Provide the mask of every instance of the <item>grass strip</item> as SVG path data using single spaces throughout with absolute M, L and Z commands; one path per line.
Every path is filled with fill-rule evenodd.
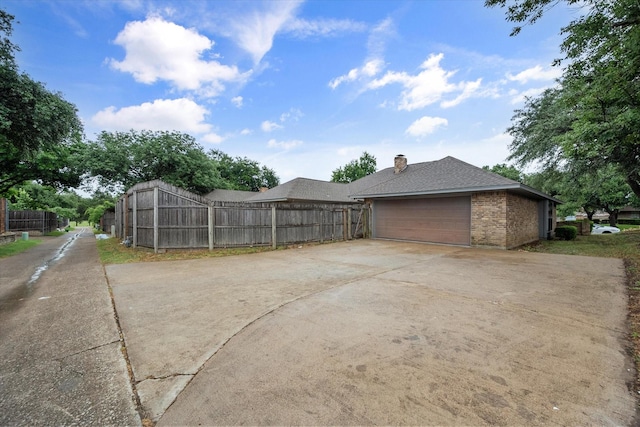
M 2 245 L 0 245 L 0 258 L 8 257 L 22 252 L 41 243 L 41 240 L 35 239 L 30 239 L 28 240 L 18 240 L 14 242 Z
M 210 251 L 206 249 L 168 250 L 163 253 L 154 253 L 152 249 L 144 248 L 140 247 L 136 248 L 127 247 L 115 238 L 111 238 L 96 241 L 101 261 L 104 265 L 111 264 L 119 264 L 141 262 L 150 262 L 174 260 L 183 260 L 208 258 L 265 252 L 274 250 L 269 246 L 244 247 L 216 249 Z

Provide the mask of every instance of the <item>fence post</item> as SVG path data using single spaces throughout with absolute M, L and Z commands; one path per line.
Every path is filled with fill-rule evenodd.
M 215 213 L 213 206 L 209 205 L 208 206 L 208 237 L 209 251 L 213 250 L 214 244 L 214 226 L 215 216 L 214 211 Z
M 158 253 L 158 205 L 159 201 L 158 194 L 158 187 L 156 186 L 153 190 L 153 235 L 154 253 Z
M 347 236 L 348 240 L 351 240 L 352 238 L 352 209 L 350 206 L 347 211 L 348 213 L 348 217 L 347 222 L 348 226 L 347 231 Z
M 319 239 L 320 243 L 323 243 L 324 241 L 323 219 L 324 214 L 324 210 L 320 208 L 319 213 L 320 218 L 319 223 Z
M 272 248 L 275 249 L 277 248 L 277 243 L 276 222 L 276 207 L 272 205 Z
M 135 249 L 138 243 L 137 234 L 138 229 L 137 228 L 137 192 L 135 189 L 132 193 L 132 237 L 133 241 L 132 244 Z M 128 223 L 125 226 L 125 239 L 128 231 Z M 125 213 L 125 217 L 128 218 L 128 206 Z M 125 199 L 128 205 L 128 194 Z

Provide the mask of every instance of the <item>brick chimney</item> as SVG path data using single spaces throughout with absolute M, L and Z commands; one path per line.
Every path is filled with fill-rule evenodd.
M 405 170 L 407 166 L 407 158 L 402 154 L 398 154 L 394 159 L 394 174 L 398 174 Z

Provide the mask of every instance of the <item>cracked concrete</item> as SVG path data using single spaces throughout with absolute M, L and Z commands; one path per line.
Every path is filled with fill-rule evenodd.
M 143 407 L 159 425 L 274 425 L 424 424 L 629 425 L 634 422 L 635 402 L 625 383 L 633 380 L 633 366 L 625 352 L 625 324 L 626 302 L 622 261 L 365 240 L 226 258 L 107 266 L 107 270 Z
M 41 238 L 46 241 L 24 253 L 0 260 L 0 425 L 140 425 L 140 419 L 136 411 L 126 365 L 121 353 L 121 343 L 103 270 L 99 261 L 93 234 L 90 230 L 80 230 L 77 236 L 65 236 L 57 238 Z M 33 281 L 34 271 L 41 265 L 46 266 Z

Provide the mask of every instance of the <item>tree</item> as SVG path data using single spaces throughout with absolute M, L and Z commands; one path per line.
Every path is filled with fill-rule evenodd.
M 489 171 L 502 176 L 509 179 L 520 182 L 524 182 L 525 176 L 522 172 L 515 167 L 504 163 L 502 164 L 497 164 L 492 167 L 487 166 L 483 166 L 482 169 Z
M 79 169 L 77 159 L 83 148 L 82 137 L 82 125 L 75 106 L 63 99 L 62 94 L 48 91 L 43 83 L 34 81 L 26 74 L 20 73 L 14 59 L 14 53 L 20 49 L 10 41 L 14 16 L 0 9 L 0 195 L 4 195 L 14 186 L 30 180 L 37 180 L 42 183 L 58 187 L 77 187 L 80 183 L 83 170 Z
M 264 166 L 261 167 L 257 161 L 251 160 L 245 157 L 237 157 L 233 158 L 219 150 L 211 150 L 208 154 L 214 163 L 222 178 L 226 183 L 229 189 L 249 191 L 258 191 L 262 188 L 272 188 L 279 185 L 279 179 L 274 171 Z
M 89 143 L 85 154 L 84 161 L 89 174 L 109 192 L 120 192 L 138 183 L 158 179 L 198 194 L 205 194 L 216 188 L 228 188 L 214 164 L 207 156 L 192 136 L 178 132 L 160 131 L 132 131 L 126 132 L 101 132 L 95 141 Z
M 610 165 L 615 166 L 636 195 L 640 196 L 640 78 L 640 4 L 635 0 L 565 0 L 569 4 L 584 4 L 586 13 L 562 29 L 565 38 L 561 46 L 565 58 L 555 63 L 567 62 L 558 89 L 547 91 L 540 98 L 532 100 L 514 116 L 516 130 L 514 155 L 522 159 L 541 160 L 549 166 L 552 159 L 562 162 L 581 164 L 581 168 L 592 170 L 603 170 Z M 507 9 L 507 20 L 518 23 L 533 23 L 543 15 L 545 10 L 559 1 L 553 0 L 515 0 Z M 485 5 L 506 7 L 507 0 L 486 0 Z M 522 27 L 515 27 L 513 34 L 517 34 Z M 557 114 L 557 120 L 550 120 Z
M 376 172 L 377 163 L 375 157 L 365 151 L 362 154 L 359 159 L 353 160 L 345 165 L 334 170 L 331 177 L 331 182 L 349 183 Z

